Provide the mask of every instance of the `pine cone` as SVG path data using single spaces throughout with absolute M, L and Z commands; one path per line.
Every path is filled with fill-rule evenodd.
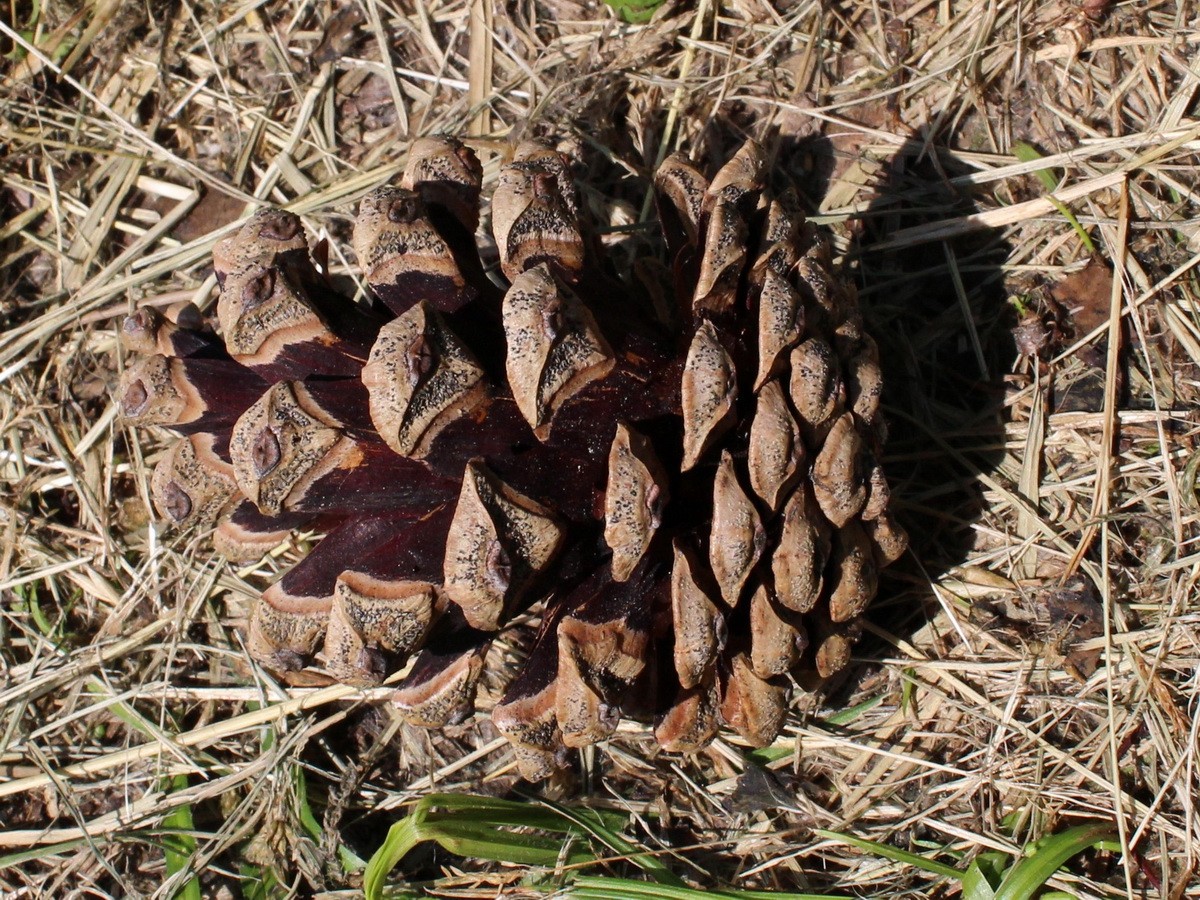
M 785 716 L 789 673 L 806 668 L 826 677 L 845 666 L 879 573 L 906 548 L 877 458 L 884 438 L 876 346 L 863 330 L 853 287 L 831 275 L 828 254 L 791 193 L 771 195 L 759 146 L 748 142 L 709 182 L 680 155 L 667 160 L 654 179 L 670 272 L 639 264 L 634 285 L 619 280 L 588 230 L 566 157 L 540 142 L 519 145 L 490 199 L 492 229 L 507 290 L 486 275 L 475 244 L 483 170 L 472 152 L 450 137 L 414 143 L 401 185 L 378 188 L 362 200 L 352 244 L 372 299 L 360 305 L 334 292 L 294 214 L 264 209 L 215 249 L 219 333 L 191 307 L 170 319 L 144 309 L 124 322 L 123 340 L 142 357 L 124 374 L 119 405 L 128 420 L 171 427 L 182 435 L 152 473 L 153 496 L 161 515 L 178 525 L 214 526 L 217 550 L 237 560 L 256 558 L 298 528 L 321 530 L 327 537 L 260 597 L 247 637 L 256 660 L 284 672 L 319 661 L 335 679 L 376 684 L 415 655 L 394 702 L 412 722 L 435 727 L 467 718 L 489 646 L 515 615 L 540 604 L 541 624 L 527 658 L 492 714 L 528 778 L 545 777 L 565 750 L 606 739 L 624 716 L 653 720 L 656 740 L 671 752 L 702 748 L 724 722 L 756 746 L 775 739 Z

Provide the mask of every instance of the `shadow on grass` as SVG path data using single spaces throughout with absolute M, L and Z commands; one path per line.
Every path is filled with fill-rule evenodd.
M 863 214 L 857 246 L 850 252 L 868 328 L 879 344 L 886 381 L 884 401 L 890 428 L 885 457 L 898 515 L 910 534 L 910 554 L 884 572 L 880 595 L 868 614 L 873 623 L 902 638 L 921 628 L 937 603 L 928 585 L 970 559 L 984 507 L 980 474 L 995 471 L 1004 455 L 1003 408 L 1006 376 L 1013 371 L 1016 355 L 1012 332 L 1017 317 L 1007 297 L 1003 268 L 1010 248 L 995 230 L 981 231 L 948 241 L 933 241 L 897 249 L 886 248 L 889 239 L 900 231 L 977 212 L 967 193 L 948 180 L 967 171 L 946 154 L 934 162 L 921 142 L 911 140 L 885 163 L 875 199 Z M 859 647 L 858 656 L 894 655 L 892 648 L 870 639 Z

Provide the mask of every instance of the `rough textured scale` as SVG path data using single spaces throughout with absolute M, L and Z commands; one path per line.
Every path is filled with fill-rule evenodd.
M 546 777 L 576 748 L 607 739 L 624 717 L 642 721 L 667 752 L 702 748 L 725 725 L 757 747 L 775 740 L 786 717 L 791 674 L 831 675 L 846 665 L 883 568 L 903 554 L 906 542 L 880 462 L 884 433 L 878 348 L 864 330 L 852 286 L 837 279 L 818 233 L 804 220 L 794 190 L 774 195 L 763 149 L 749 142 L 710 178 L 683 156 L 670 156 L 653 179 L 666 259 L 635 261 L 635 272 L 663 271 L 660 287 L 622 282 L 599 248 L 574 181 L 573 162 L 548 143 L 524 142 L 500 169 L 489 208 L 500 272 L 489 275 L 476 247 L 484 169 L 470 148 L 448 136 L 413 143 L 400 183 L 374 189 L 360 203 L 351 247 L 370 295 L 361 303 L 335 293 L 295 214 L 261 209 L 213 251 L 220 296 L 211 321 L 193 306 L 137 312 L 122 325 L 121 342 L 134 356 L 119 388 L 118 407 L 130 423 L 172 427 L 181 437 L 161 455 L 150 482 L 159 513 L 176 525 L 213 529 L 217 551 L 240 561 L 256 559 L 302 528 L 325 537 L 263 593 L 248 623 L 248 649 L 259 662 L 283 674 L 314 666 L 347 683 L 374 684 L 408 664 L 393 704 L 410 721 L 433 728 L 470 717 L 492 646 L 518 620 L 537 628 L 523 666 L 506 678 L 493 715 L 527 778 Z

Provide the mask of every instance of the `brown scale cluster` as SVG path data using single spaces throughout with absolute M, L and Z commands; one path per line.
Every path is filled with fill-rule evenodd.
M 783 724 L 791 673 L 830 675 L 845 665 L 879 575 L 906 547 L 877 458 L 884 438 L 876 345 L 864 332 L 853 288 L 831 275 L 828 254 L 791 193 L 771 194 L 760 147 L 747 143 L 710 181 L 681 155 L 668 159 L 654 179 L 670 274 L 624 284 L 603 257 L 580 208 L 569 161 L 547 144 L 523 143 L 503 168 L 489 206 L 501 272 L 489 277 L 477 251 L 482 169 L 473 153 L 452 137 L 416 141 L 400 185 L 379 188 L 362 199 L 352 242 L 371 299 L 361 304 L 336 293 L 294 214 L 261 210 L 213 252 L 220 292 L 214 329 L 190 306 L 167 318 L 145 308 L 124 322 L 122 340 L 138 356 L 121 381 L 120 411 L 136 424 L 169 426 L 181 435 L 153 470 L 152 491 L 159 513 L 175 524 L 213 528 L 217 551 L 236 560 L 255 559 L 301 527 L 326 534 L 310 553 L 261 595 L 249 625 L 248 644 L 257 661 L 280 672 L 315 664 L 346 683 L 374 684 L 408 664 L 393 701 L 409 721 L 435 727 L 469 717 L 489 647 L 518 613 L 540 610 L 540 629 L 492 715 L 529 779 L 547 775 L 567 749 L 604 740 L 624 717 L 649 722 L 666 751 L 700 749 L 724 723 L 756 746 L 773 741 Z

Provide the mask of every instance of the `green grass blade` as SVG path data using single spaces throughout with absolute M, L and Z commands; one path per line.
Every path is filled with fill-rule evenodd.
M 561 860 L 569 865 L 581 865 L 595 860 L 595 854 L 584 848 L 573 848 L 563 853 L 563 839 L 534 834 L 509 832 L 501 823 L 482 821 L 464 821 L 463 815 L 441 816 L 431 813 L 420 833 L 421 840 L 433 840 L 449 852 L 465 857 L 498 861 L 521 865 L 553 867 Z
M 882 694 L 863 701 L 855 705 L 830 715 L 825 720 L 827 724 L 839 726 L 850 724 L 865 713 L 880 705 L 885 698 Z
M 963 873 L 953 867 L 930 860 L 925 857 L 879 843 L 836 832 L 815 829 L 814 833 L 824 838 L 842 842 L 882 857 L 907 864 L 931 873 L 958 880 L 963 877 Z
M 420 843 L 432 840 L 448 851 L 463 856 L 518 864 L 553 867 L 561 861 L 571 865 L 582 865 L 594 860 L 595 856 L 588 847 L 570 848 L 564 854 L 562 839 L 536 834 L 516 833 L 508 829 L 523 828 L 563 835 L 584 833 L 580 826 L 555 811 L 528 803 L 469 795 L 431 794 L 418 801 L 409 815 L 392 826 L 383 843 L 368 862 L 364 874 L 364 893 L 367 900 L 380 900 L 389 873 L 411 849 Z M 602 817 L 592 814 L 592 827 L 603 827 Z
M 324 841 L 324 827 L 317 819 L 312 807 L 309 795 L 307 781 L 303 768 L 297 765 L 293 768 L 297 801 L 299 822 L 304 829 L 319 846 Z M 350 873 L 362 870 L 367 863 L 344 845 L 339 843 L 337 850 L 338 856 L 344 871 Z
M 1018 141 L 1012 148 L 1014 156 L 1021 162 L 1032 162 L 1043 158 L 1038 150 L 1028 143 Z M 1047 192 L 1052 192 L 1057 189 L 1059 180 L 1049 167 L 1033 171 L 1038 178 Z
M 549 830 L 566 830 L 568 826 L 560 814 L 548 808 L 525 801 L 519 801 L 473 795 L 439 794 L 430 794 L 420 800 L 417 805 L 427 810 L 441 810 L 447 812 L 465 812 L 503 822 L 515 827 L 543 828 Z
M 1095 823 L 1090 825 L 1076 826 L 1040 841 L 1035 852 L 1014 866 L 1008 873 L 995 894 L 995 900 L 1027 900 L 1045 886 L 1045 882 L 1068 860 L 1098 842 L 1112 840 L 1115 836 L 1112 826 L 1106 823 Z
M 547 800 L 540 800 L 541 804 L 549 808 L 593 837 L 616 854 L 628 859 L 652 877 L 658 884 L 684 886 L 683 881 L 668 869 L 666 865 L 655 856 L 642 852 L 634 845 L 606 826 L 600 816 L 596 815 L 590 810 L 573 810 L 559 805 Z
M 906 712 L 910 712 L 914 709 L 917 685 L 917 676 L 915 670 L 911 668 L 905 668 L 902 674 L 900 709 Z
M 965 900 L 994 900 L 996 890 L 977 860 L 971 864 L 962 876 L 962 895 Z
M 293 772 L 297 801 L 299 822 L 306 832 L 319 844 L 323 838 L 323 829 L 312 810 L 308 795 L 307 780 L 303 768 L 298 765 L 293 765 Z
M 969 867 L 962 877 L 962 889 L 964 900 L 994 900 L 996 887 L 1000 884 L 1012 860 L 1011 854 L 998 851 L 984 851 L 975 856 Z
M 1048 167 L 1034 171 L 1047 191 L 1049 200 L 1070 223 L 1090 253 L 1096 253 L 1095 245 L 1088 234 L 1071 211 L 1052 195 L 1058 186 L 1058 181 Z M 1023 142 L 1018 142 L 1012 147 L 1014 156 L 1021 162 L 1031 162 L 1041 158 L 1041 154 L 1032 146 Z
M 665 0 L 603 0 L 604 3 L 614 9 L 626 23 L 640 24 L 650 21 L 654 13 Z
M 38 860 L 44 860 L 55 855 L 73 850 L 87 843 L 83 838 L 51 844 L 36 846 L 26 850 L 0 856 L 0 871 L 21 865 L 26 862 Z
M 766 767 L 771 763 L 787 757 L 795 753 L 795 746 L 792 741 L 786 744 L 771 745 L 763 748 L 748 750 L 743 754 L 747 761 L 757 766 Z
M 792 755 L 795 751 L 794 741 L 788 740 L 762 748 L 744 751 L 744 757 L 753 764 L 763 767 Z M 822 720 L 826 726 L 843 726 L 852 723 L 865 713 L 880 705 L 886 699 L 882 694 L 861 702 L 853 706 L 832 714 Z
M 847 900 L 843 896 L 761 891 L 725 890 L 701 890 L 678 886 L 668 886 L 611 877 L 580 877 L 567 891 L 565 896 L 574 900 Z
M 196 838 L 190 834 L 194 829 L 194 821 L 190 803 L 176 807 L 163 821 L 163 829 L 171 829 L 175 832 L 162 834 L 165 856 L 165 868 L 168 878 L 187 870 L 197 847 Z M 173 895 L 176 900 L 202 900 L 201 888 L 198 878 L 194 875 L 185 881 Z M 188 776 L 180 775 L 170 779 L 170 788 L 174 791 L 182 791 L 188 788 Z
M 242 897 L 246 900 L 273 900 L 285 891 L 269 868 L 244 863 L 239 866 L 239 874 L 241 878 Z
M 388 875 L 404 856 L 422 841 L 419 818 L 423 818 L 423 810 L 416 810 L 408 816 L 392 825 L 387 834 L 383 843 L 369 859 L 364 873 L 363 888 L 366 900 L 381 900 Z

